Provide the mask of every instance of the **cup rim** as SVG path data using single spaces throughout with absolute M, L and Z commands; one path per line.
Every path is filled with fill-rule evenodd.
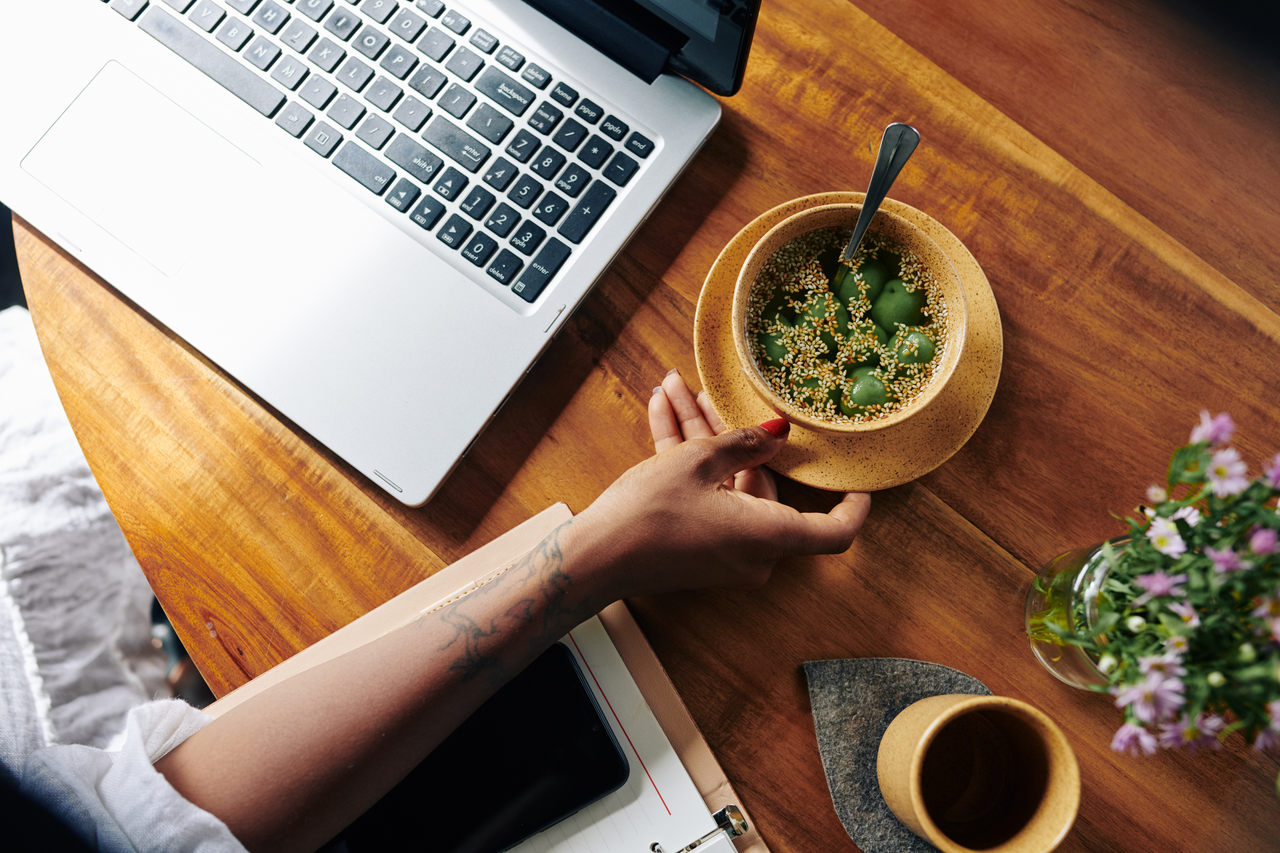
M 1081 795 L 1081 778 L 1078 761 L 1064 732 L 1044 711 L 1024 701 L 1007 696 L 975 695 L 968 699 L 957 702 L 938 714 L 925 729 L 919 740 L 919 747 L 912 756 L 909 767 L 908 788 L 911 799 L 919 805 L 915 815 L 930 836 L 930 841 L 947 853 L 1000 853 L 1010 847 L 1031 826 L 1043 816 L 1043 803 L 1048 801 L 1052 790 L 1064 791 L 1071 801 L 1061 826 L 1044 849 L 1053 850 L 1065 839 L 1077 818 Z M 986 710 L 1008 711 L 1031 725 L 1045 738 L 1048 763 L 1048 780 L 1042 803 L 1018 832 L 998 845 L 979 850 L 960 844 L 940 828 L 924 806 L 922 786 L 923 764 L 931 746 L 942 729 L 959 717 Z M 1049 741 L 1058 748 L 1051 748 Z M 1055 767 L 1062 773 L 1056 774 Z
M 857 202 L 839 202 L 816 205 L 796 212 L 779 221 L 757 240 L 746 256 L 735 280 L 730 326 L 740 367 L 749 385 L 764 402 L 789 421 L 813 430 L 853 436 L 883 430 L 924 412 L 954 374 L 962 356 L 968 332 L 968 310 L 963 281 L 951 258 L 922 227 L 883 207 L 877 212 L 868 231 L 874 233 L 878 222 L 890 222 L 931 248 L 942 261 L 950 287 L 941 288 L 947 294 L 948 328 L 942 363 L 931 381 L 904 407 L 883 416 L 856 423 L 840 423 L 820 418 L 782 398 L 764 378 L 746 342 L 747 308 L 748 296 L 765 261 L 792 239 L 823 228 L 852 224 L 863 205 Z M 822 221 L 784 241 L 779 236 L 808 218 Z

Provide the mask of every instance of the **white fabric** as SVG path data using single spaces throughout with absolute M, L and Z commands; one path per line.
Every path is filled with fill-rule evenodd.
M 222 821 L 181 797 L 151 764 L 211 720 L 207 715 L 180 700 L 168 699 L 145 704 L 129 711 L 122 747 L 117 751 L 73 744 L 48 746 L 29 754 L 20 775 L 22 791 L 44 805 L 80 836 L 100 850 L 183 851 L 218 853 L 244 850 Z
M 19 780 L 22 790 L 54 806 L 78 834 L 105 849 L 243 851 L 222 822 L 183 799 L 150 764 L 211 719 L 180 700 L 147 701 L 168 694 L 163 654 L 149 643 L 151 592 L 87 466 L 49 378 L 28 312 L 16 307 L 0 312 L 0 760 Z

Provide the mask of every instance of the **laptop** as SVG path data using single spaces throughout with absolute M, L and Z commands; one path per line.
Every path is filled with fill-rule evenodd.
M 41 0 L 8 5 L 0 35 L 0 79 L 5 80 L 6 120 L 0 135 L 0 200 L 304 431 L 407 505 L 427 503 L 595 282 L 708 138 L 721 116 L 716 94 L 732 94 L 741 83 L 759 0 Z

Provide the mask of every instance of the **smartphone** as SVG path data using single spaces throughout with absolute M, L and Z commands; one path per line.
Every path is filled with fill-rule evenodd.
M 428 850 L 441 853 L 498 853 L 557 823 L 625 784 L 631 767 L 569 648 L 557 642 L 485 703 L 388 794 L 348 828 L 329 849 L 340 851 Z

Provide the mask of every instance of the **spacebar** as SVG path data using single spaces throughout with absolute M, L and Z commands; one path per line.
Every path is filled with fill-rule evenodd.
M 205 40 L 192 29 L 156 7 L 148 8 L 138 23 L 142 29 L 265 116 L 272 117 L 285 101 L 285 97 L 273 87 L 257 76 L 252 71 Z

